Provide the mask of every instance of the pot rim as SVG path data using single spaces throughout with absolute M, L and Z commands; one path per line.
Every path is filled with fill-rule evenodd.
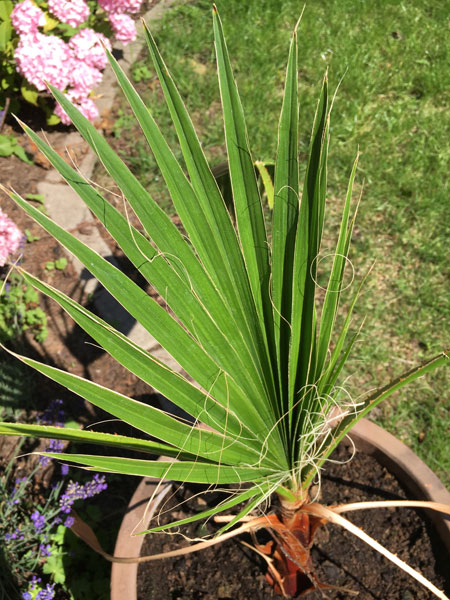
M 398 478 L 415 499 L 437 502 L 450 505 L 450 493 L 434 473 L 413 451 L 387 431 L 363 417 L 352 429 L 346 443 L 354 443 L 356 449 L 372 456 Z M 114 556 L 140 556 L 144 536 L 131 536 L 139 522 L 139 530 L 146 529 L 157 506 L 157 499 L 153 500 L 154 507 L 149 508 L 149 501 L 157 489 L 160 480 L 152 478 L 143 478 L 132 496 L 118 534 L 114 552 Z M 137 600 L 137 585 L 138 563 L 112 563 L 111 578 L 111 600 Z M 427 515 L 432 521 L 442 541 L 450 553 L 450 520 L 436 511 L 426 510 Z

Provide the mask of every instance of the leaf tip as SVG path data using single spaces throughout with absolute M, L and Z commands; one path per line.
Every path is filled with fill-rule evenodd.
M 294 28 L 293 34 L 296 39 L 298 29 L 304 13 L 306 6 L 306 4 L 304 4 L 300 15 L 298 19 Z
M 5 194 L 10 195 L 10 190 L 8 190 L 1 182 L 0 184 L 0 191 L 3 191 Z M 1 348 L 1 343 L 0 346 Z

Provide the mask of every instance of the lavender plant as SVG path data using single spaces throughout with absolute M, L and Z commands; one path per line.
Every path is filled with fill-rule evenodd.
M 34 502 L 33 488 L 37 478 L 52 460 L 46 456 L 40 456 L 35 466 L 26 476 L 18 477 L 12 482 L 15 460 L 23 444 L 22 440 L 0 479 L 0 527 L 4 552 L 4 571 L 0 578 L 0 582 L 6 575 L 6 564 L 14 577 L 13 587 L 22 591 L 22 599 L 27 600 L 51 600 L 56 593 L 55 586 L 59 583 L 60 589 L 65 590 L 65 576 L 61 560 L 64 554 L 63 542 L 65 530 L 73 525 L 72 507 L 77 501 L 86 500 L 100 493 L 107 488 L 104 476 L 97 474 L 83 484 L 67 479 L 69 468 L 67 464 L 61 464 L 59 476 L 46 494 L 45 502 L 39 505 Z M 64 413 L 61 400 L 54 400 L 39 419 L 43 426 L 50 424 L 56 428 L 64 426 Z M 63 451 L 63 443 L 56 439 L 50 439 L 47 450 L 57 455 Z
M 339 379 L 358 334 L 350 334 L 352 314 L 362 283 L 351 294 L 340 331 L 334 332 L 342 294 L 353 226 L 352 200 L 357 158 L 351 171 L 332 267 L 322 301 L 316 297 L 326 200 L 327 161 L 331 109 L 325 74 L 313 126 L 304 182 L 299 178 L 297 29 L 293 35 L 289 52 L 275 166 L 272 220 L 268 231 L 239 95 L 233 76 L 219 15 L 214 7 L 213 26 L 233 203 L 232 217 L 217 186 L 183 101 L 150 33 L 146 32 L 149 49 L 178 137 L 187 173 L 176 159 L 150 113 L 110 53 L 110 64 L 156 159 L 185 231 L 179 230 L 88 121 L 54 86 L 51 91 L 103 164 L 142 223 L 142 231 L 132 226 L 97 190 L 27 127 L 23 128 L 110 233 L 133 264 L 165 300 L 174 315 L 166 311 L 128 277 L 14 193 L 9 195 L 33 218 L 75 255 L 117 300 L 159 341 L 192 378 L 180 375 L 75 301 L 25 271 L 24 279 L 56 302 L 121 364 L 192 416 L 192 423 L 179 420 L 169 414 L 81 378 L 20 355 L 19 359 L 152 438 L 148 439 L 42 426 L 0 423 L 0 434 L 42 436 L 165 455 L 169 461 L 72 453 L 59 454 L 64 460 L 97 471 L 166 478 L 176 481 L 231 486 L 228 499 L 212 509 L 170 526 L 214 515 L 245 503 L 236 515 L 226 521 L 210 545 L 248 530 L 269 529 L 276 541 L 270 563 L 271 578 L 285 596 L 323 587 L 311 568 L 309 554 L 313 531 L 326 519 L 351 530 L 405 570 L 407 566 L 344 519 L 338 510 L 316 504 L 310 496 L 311 484 L 335 448 L 358 420 L 391 394 L 447 362 L 444 352 L 390 383 L 355 400 L 345 394 Z M 280 499 L 281 511 L 253 518 L 249 515 L 275 495 Z M 446 597 L 432 584 L 411 569 L 407 570 L 440 598 Z M 309 533 L 303 538 L 295 534 L 304 526 Z M 205 548 L 206 541 L 187 550 Z M 288 576 L 291 569 L 305 577 Z

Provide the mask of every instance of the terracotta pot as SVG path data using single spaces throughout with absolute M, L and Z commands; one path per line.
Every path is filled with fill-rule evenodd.
M 438 502 L 450 505 L 450 494 L 432 471 L 406 446 L 389 433 L 366 419 L 362 419 L 352 431 L 351 437 L 358 451 L 371 455 L 401 481 L 414 499 Z M 154 493 L 158 484 L 157 480 L 145 478 L 138 486 L 131 500 L 119 531 L 114 553 L 115 556 L 140 556 L 144 536 L 131 536 L 132 533 L 146 528 L 159 503 L 157 498 L 168 491 L 167 487 L 160 488 L 154 501 L 149 506 L 148 502 Z M 137 600 L 137 581 L 138 563 L 128 564 L 113 563 L 111 578 L 111 600 Z M 450 554 L 450 521 L 435 511 L 428 511 L 428 515 Z

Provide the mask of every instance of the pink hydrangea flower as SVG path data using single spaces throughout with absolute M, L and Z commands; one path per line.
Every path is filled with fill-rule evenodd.
M 102 78 L 102 74 L 99 70 L 94 68 L 79 60 L 74 59 L 72 62 L 72 68 L 70 74 L 70 84 L 73 89 L 74 94 L 81 98 L 87 97 L 93 88 L 98 85 Z
M 91 122 L 95 121 L 99 116 L 99 112 L 97 107 L 94 101 L 90 98 L 84 98 L 79 105 L 79 109 L 84 116 Z
M 64 90 L 69 85 L 70 77 L 72 55 L 68 46 L 62 39 L 52 35 L 45 35 L 39 32 L 32 35 L 28 35 L 20 36 L 18 45 L 14 54 L 18 72 L 22 75 L 37 89 L 42 92 L 46 89 L 44 81 L 47 81 L 60 90 Z
M 135 24 L 133 20 L 129 15 L 121 13 L 117 14 L 113 13 L 109 15 L 109 20 L 114 31 L 116 39 L 126 44 L 136 39 L 137 34 Z
M 13 21 L 20 35 L 15 54 L 17 70 L 32 85 L 39 91 L 46 91 L 46 81 L 66 94 L 89 120 L 98 118 L 98 111 L 90 96 L 92 89 L 101 81 L 102 75 L 101 71 L 106 67 L 107 59 L 103 45 L 111 51 L 111 44 L 105 36 L 87 27 L 77 33 L 66 43 L 57 35 L 44 35 L 38 31 L 38 27 L 45 24 L 45 14 L 30 0 L 24 0 L 13 10 Z M 140 11 L 142 0 L 98 0 L 100 6 L 108 12 L 108 17 L 117 39 L 125 44 L 136 39 L 136 29 L 133 19 L 126 13 L 134 13 Z M 76 28 L 86 21 L 91 13 L 86 0 L 48 0 L 48 10 L 62 22 Z M 58 104 L 55 111 L 64 124 L 70 124 L 70 119 Z
M 45 25 L 46 21 L 44 12 L 39 8 L 30 0 L 25 0 L 15 6 L 11 13 L 11 21 L 16 32 L 20 34 L 30 34 L 38 32 L 38 27 L 41 27 Z
M 141 7 L 142 0 L 98 0 L 99 5 L 107 12 L 116 14 L 123 13 L 138 13 Z
M 98 109 L 94 102 L 91 98 L 84 98 L 80 99 L 74 94 L 72 90 L 70 90 L 66 95 L 69 100 L 76 106 L 85 117 L 91 121 L 93 121 L 98 118 L 99 114 Z M 58 102 L 56 106 L 54 113 L 60 118 L 62 123 L 67 125 L 71 125 L 71 119 L 64 110 Z
M 71 68 L 72 55 L 69 47 L 63 40 L 53 35 L 46 35 L 38 33 L 20 36 L 18 45 L 15 52 L 15 58 L 18 72 L 23 75 L 26 79 L 40 91 L 44 91 L 46 88 L 44 81 L 47 81 L 62 91 L 69 85 Z
M 95 32 L 93 29 L 87 28 L 82 30 L 71 38 L 69 42 L 69 46 L 72 50 L 75 57 L 89 66 L 101 70 L 105 68 L 107 63 L 107 58 L 103 48 L 100 42 L 111 52 L 111 45 L 107 37 L 100 33 Z
M 71 124 L 71 120 L 70 118 L 59 103 L 58 104 L 57 102 L 54 110 L 54 114 L 58 116 L 60 119 L 62 124 L 66 125 L 70 125 Z
M 10 219 L 0 210 L 0 266 L 4 266 L 7 262 L 8 256 L 17 251 L 22 240 L 23 235 L 11 219 Z
M 86 4 L 85 0 L 48 0 L 48 10 L 62 22 L 68 24 L 73 27 L 77 27 L 86 21 L 90 14 L 89 6 Z

